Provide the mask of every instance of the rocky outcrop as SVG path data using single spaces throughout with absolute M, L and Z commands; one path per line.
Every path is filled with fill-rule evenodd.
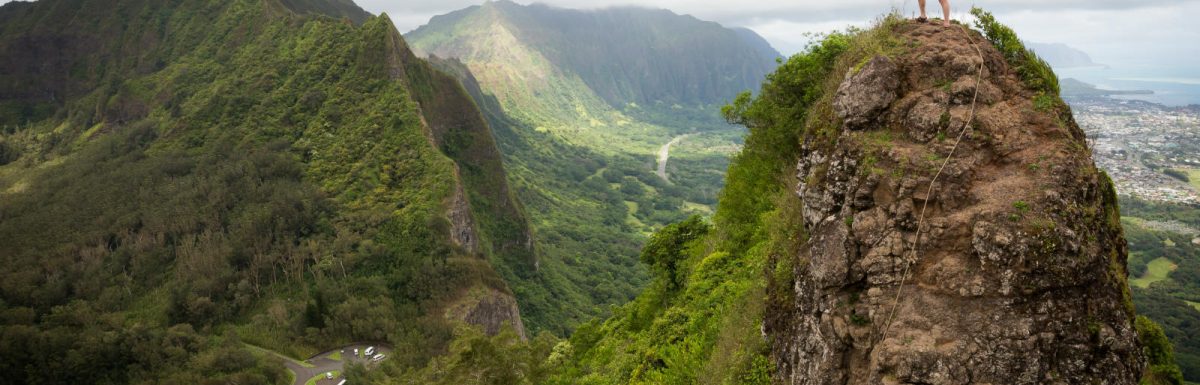
M 1034 107 L 1035 95 L 1013 73 L 1000 53 L 977 33 L 906 22 L 893 31 L 907 49 L 889 58 L 875 58 L 847 76 L 831 103 L 844 128 L 835 140 L 806 139 L 798 166 L 796 192 L 802 199 L 807 240 L 798 251 L 790 288 L 772 296 L 764 329 L 771 342 L 777 383 L 794 384 L 1136 384 L 1144 367 L 1126 282 L 1126 248 L 1112 183 L 1095 167 L 1083 135 L 1064 105 Z M 947 157 L 952 158 L 931 190 L 930 184 Z M 957 149 L 954 141 L 963 128 L 967 131 Z M 980 64 L 984 67 L 981 80 L 975 80 Z
M 859 68 L 854 68 L 847 74 L 846 79 L 839 87 L 833 102 L 834 110 L 847 128 L 861 128 L 873 122 L 896 98 L 899 85 L 899 79 L 897 75 L 898 68 L 891 60 L 884 56 L 876 56 Z
M 446 310 L 447 319 L 462 322 L 479 327 L 488 335 L 494 335 L 500 332 L 503 327 L 508 326 L 512 327 L 522 339 L 526 338 L 525 332 L 516 299 L 510 294 L 495 289 L 482 287 L 476 287 L 469 290 L 455 303 Z
M 392 34 L 390 43 L 393 54 L 389 60 L 390 75 L 411 85 L 414 99 L 421 109 L 431 144 L 456 163 L 456 176 L 460 183 L 448 213 L 453 227 L 455 242 L 475 254 L 484 255 L 508 266 L 507 271 L 536 272 L 540 266 L 537 253 L 532 244 L 532 233 L 524 210 L 510 188 L 507 174 L 491 128 L 467 90 L 455 77 L 416 57 L 399 34 Z M 432 58 L 437 63 L 442 59 Z M 441 92 L 428 92 L 435 89 Z
M 467 254 L 476 254 L 480 253 L 480 248 L 475 221 L 472 216 L 471 209 L 462 185 L 460 176 L 456 185 L 455 191 L 451 199 L 447 215 L 450 222 L 450 238 L 456 245 L 462 248 Z M 456 175 L 459 174 L 456 170 Z

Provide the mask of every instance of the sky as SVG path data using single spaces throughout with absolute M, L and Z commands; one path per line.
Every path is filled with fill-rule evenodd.
M 972 4 L 992 11 L 1000 21 L 1013 27 L 1024 40 L 1047 43 L 1063 43 L 1087 52 L 1099 63 L 1123 66 L 1163 66 L 1195 69 L 1200 78 L 1200 18 L 1200 0 L 976 0 L 972 2 L 951 0 L 955 19 L 965 19 Z M 554 6 L 582 9 L 631 5 L 666 9 L 731 26 L 746 27 L 759 33 L 784 54 L 792 54 L 802 49 L 807 41 L 805 32 L 826 32 L 852 25 L 865 26 L 878 16 L 894 8 L 906 15 L 916 15 L 917 0 L 616 0 L 536 0 Z M 427 22 L 430 17 L 477 4 L 483 0 L 355 0 L 365 9 L 373 13 L 387 12 L 403 33 Z M 930 0 L 929 12 L 941 14 L 937 0 Z M 534 1 L 514 0 L 524 5 Z
M 1089 53 L 1096 62 L 1116 66 L 1137 67 L 1160 66 L 1186 69 L 1192 77 L 1200 78 L 1200 6 L 1200 0 L 978 0 L 973 2 L 951 0 L 955 19 L 967 19 L 966 13 L 973 4 L 992 11 L 1000 21 L 1013 27 L 1024 40 L 1045 43 L 1064 43 Z M 539 0 L 514 0 L 523 4 L 538 2 L 560 7 L 581 9 L 632 5 L 665 9 L 734 27 L 747 27 L 759 33 L 784 54 L 792 54 L 802 49 L 807 41 L 806 32 L 826 32 L 852 25 L 865 26 L 879 15 L 895 8 L 905 15 L 915 15 L 917 0 Z M 386 12 L 402 32 L 407 32 L 427 22 L 432 16 L 479 4 L 484 0 L 355 0 L 359 5 L 373 14 Z M 928 0 L 931 13 L 941 14 L 936 0 Z

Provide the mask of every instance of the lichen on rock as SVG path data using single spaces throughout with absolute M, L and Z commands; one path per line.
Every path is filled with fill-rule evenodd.
M 872 58 L 861 67 L 851 69 L 837 91 L 833 104 L 838 117 L 842 119 L 847 128 L 861 128 L 876 121 L 880 114 L 896 99 L 899 80 L 897 73 L 898 69 L 894 63 L 885 56 L 880 55 Z
M 804 138 L 796 170 L 795 193 L 801 198 L 807 240 L 798 248 L 791 293 L 771 299 L 764 331 L 771 343 L 777 382 L 789 384 L 1137 384 L 1145 365 L 1128 300 L 1125 263 L 1127 252 L 1109 180 L 1096 169 L 1083 136 L 1064 104 L 1045 111 L 1031 102 L 1038 95 L 1009 68 L 1003 55 L 978 33 L 966 29 L 898 21 L 884 26 L 904 49 L 894 54 L 873 56 L 858 70 L 851 69 L 827 103 L 841 123 L 835 138 Z M 843 62 L 862 63 L 863 59 L 848 57 Z

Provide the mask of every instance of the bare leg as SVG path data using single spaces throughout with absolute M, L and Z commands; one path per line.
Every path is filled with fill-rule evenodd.
M 944 15 L 944 26 L 950 26 L 950 9 L 949 0 L 940 0 Z M 924 7 L 922 7 L 922 11 L 924 14 Z M 923 0 L 920 2 L 924 3 Z
M 918 19 L 926 19 L 926 0 L 918 0 L 919 7 L 920 11 L 920 18 Z

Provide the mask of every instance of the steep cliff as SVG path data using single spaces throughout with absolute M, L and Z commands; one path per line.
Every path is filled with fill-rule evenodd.
M 710 213 L 723 180 L 722 174 L 743 130 L 720 120 L 718 107 L 739 92 L 755 88 L 776 65 L 777 52 L 759 35 L 659 9 L 634 7 L 576 10 L 538 4 L 522 5 L 509 1 L 491 1 L 432 18 L 428 24 L 405 35 L 415 52 L 455 74 L 482 107 L 494 130 L 512 185 L 531 218 L 531 239 L 540 257 L 535 268 L 514 268 L 506 273 L 521 301 L 526 323 L 534 330 L 550 330 L 565 336 L 578 323 L 634 296 L 648 280 L 645 270 L 636 263 L 637 250 L 650 232 L 695 213 Z M 654 174 L 659 148 L 685 134 L 687 138 L 671 148 L 669 162 L 663 162 L 671 181 Z
M 805 239 L 789 258 L 792 273 L 776 279 L 763 329 L 771 340 L 777 380 L 790 384 L 1137 384 L 1145 367 L 1126 280 L 1126 250 L 1115 192 L 1109 179 L 1094 166 L 1084 135 L 1051 86 L 1056 79 L 1031 77 L 1029 69 L 1038 63 L 1016 63 L 979 33 L 958 25 L 951 27 L 895 21 L 850 43 L 873 42 L 876 49 L 848 53 L 855 63 L 845 74 L 833 73 L 837 92 L 814 105 L 819 110 L 801 138 L 794 189 L 800 199 Z
M 886 16 L 870 29 L 832 33 L 783 63 L 755 96 L 745 92 L 723 110 L 727 119 L 750 128 L 743 150 L 734 157 L 711 225 L 695 218 L 657 231 L 642 254 L 655 279 L 639 297 L 605 321 L 583 325 L 570 341 L 571 359 L 551 383 L 847 384 L 1180 384 L 1180 377 L 1161 329 L 1144 317 L 1136 317 L 1126 281 L 1126 249 L 1115 192 L 1109 179 L 1094 166 L 1084 135 L 1059 97 L 1057 78 L 1045 63 L 1023 47 L 1013 32 L 982 11 L 976 11 L 978 32 L 958 24 L 949 28 Z
M 721 103 L 737 93 L 757 86 L 765 74 L 771 71 L 779 54 L 754 32 L 744 29 L 729 29 L 715 23 L 661 9 L 627 7 L 587 10 L 564 9 L 542 4 L 522 5 L 506 0 L 488 2 L 434 18 L 426 25 L 407 34 L 419 53 L 461 59 L 473 67 L 484 64 L 475 62 L 490 59 L 495 66 L 509 60 L 529 60 L 530 67 L 509 69 L 515 71 L 545 70 L 544 77 L 564 77 L 584 83 L 586 88 L 617 109 L 631 102 L 647 106 L 659 103 L 688 105 Z
M 0 347 L 0 367 L 17 383 L 200 383 L 205 382 L 275 383 L 282 379 L 282 366 L 254 355 L 214 370 L 215 361 L 195 357 L 249 354 L 239 340 L 301 358 L 349 341 L 384 341 L 407 353 L 392 357 L 405 365 L 418 365 L 443 352 L 461 322 L 476 324 L 494 334 L 504 325 L 523 327 L 512 291 L 498 271 L 536 264 L 524 213 L 512 196 L 490 128 L 462 86 L 413 55 L 387 17 L 368 18 L 348 0 L 238 0 L 232 1 L 58 0 L 0 6 L 0 229 Z M 35 359 L 30 345 L 71 358 L 52 362 Z M 154 358 L 139 352 L 167 350 Z

